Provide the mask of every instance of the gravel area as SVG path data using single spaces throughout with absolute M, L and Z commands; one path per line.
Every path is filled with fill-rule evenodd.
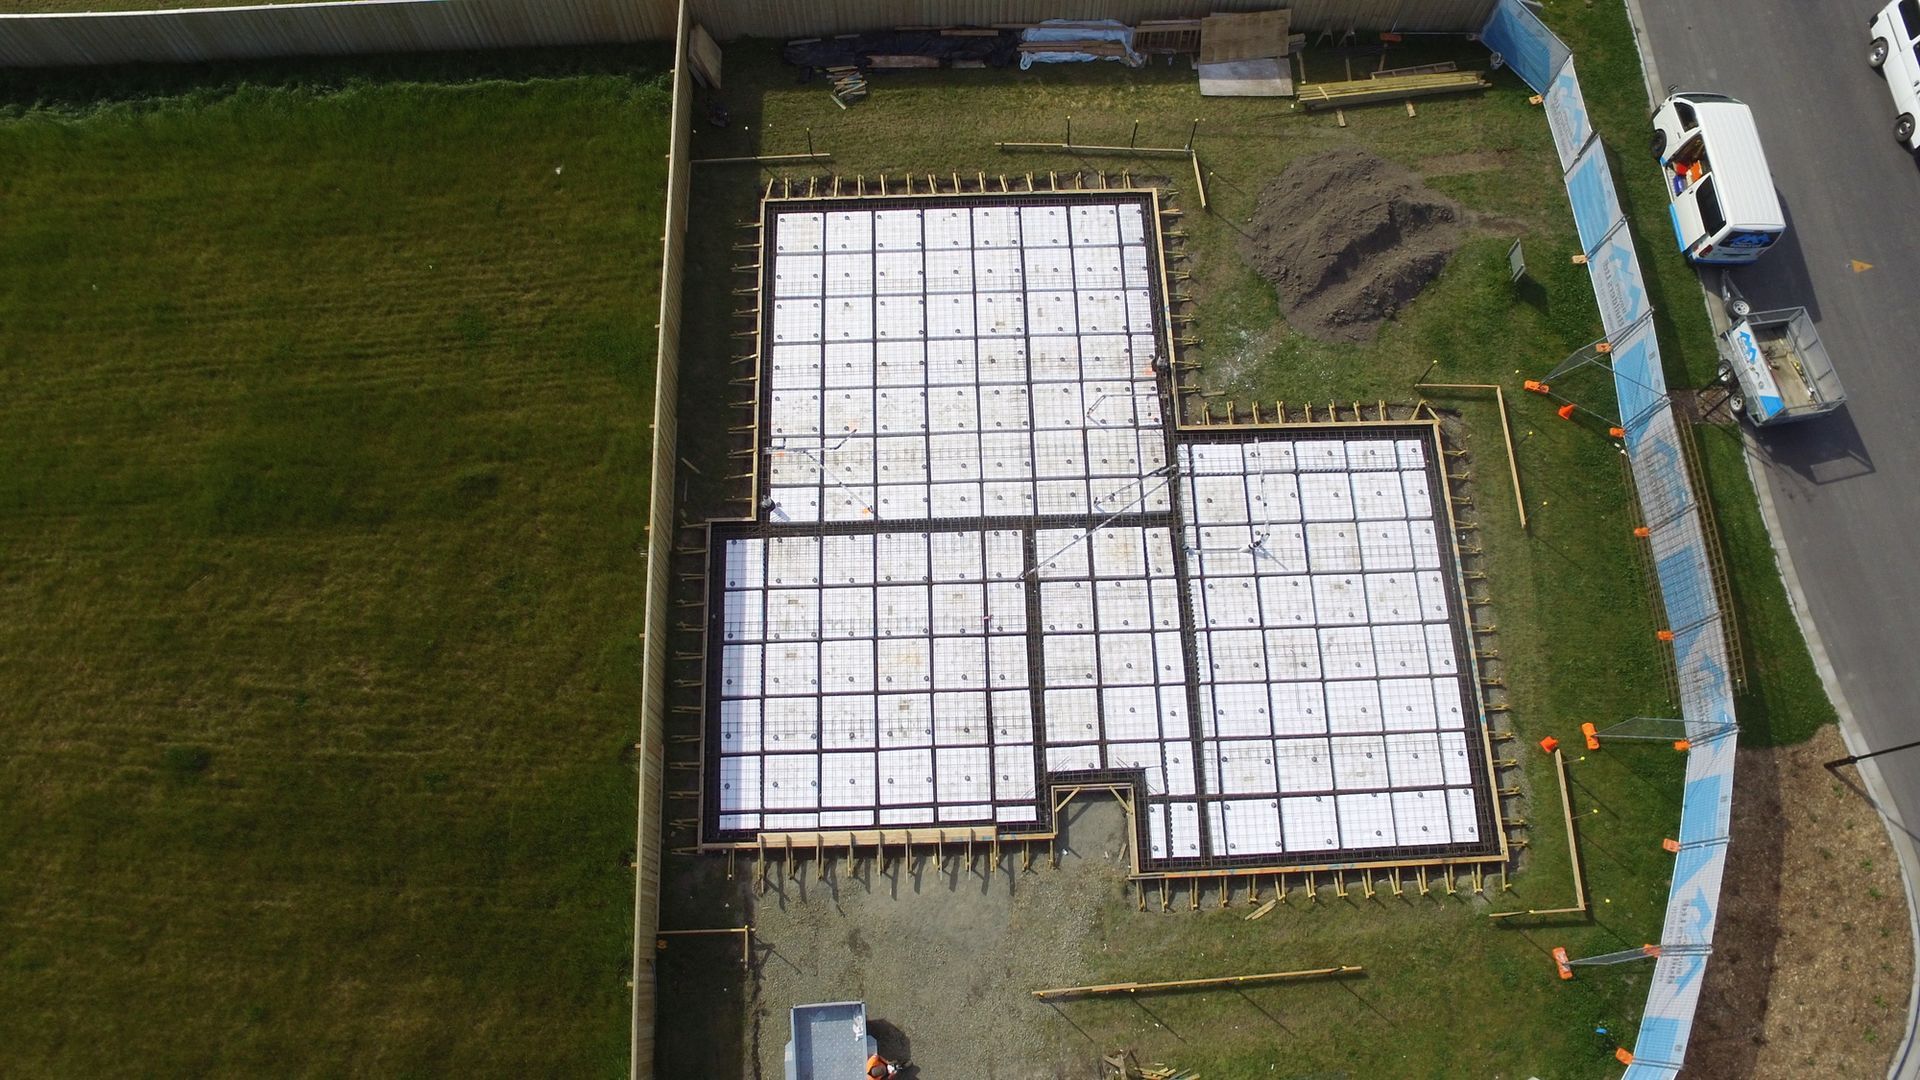
M 788 1008 L 810 1002 L 865 999 L 883 1054 L 912 1061 L 924 1077 L 993 1077 L 1007 1080 L 1088 1076 L 1095 1048 L 1054 1020 L 1055 1010 L 1031 998 L 1030 990 L 1083 983 L 1093 977 L 1081 958 L 1094 951 L 1098 912 L 1120 891 L 1127 867 L 1124 813 L 1112 800 L 1090 800 L 1069 805 L 1057 869 L 1046 867 L 1044 848 L 1035 845 L 1032 870 L 1023 872 L 1020 850 L 1003 844 L 999 871 L 988 873 L 989 847 L 977 846 L 971 872 L 959 854 L 937 863 L 929 851 L 904 870 L 897 850 L 885 871 L 864 859 L 849 878 L 844 860 L 836 860 L 825 882 L 817 881 L 812 863 L 802 860 L 798 879 L 769 879 L 769 891 L 754 902 L 755 938 L 764 948 L 743 1057 L 758 1077 L 781 1077 Z

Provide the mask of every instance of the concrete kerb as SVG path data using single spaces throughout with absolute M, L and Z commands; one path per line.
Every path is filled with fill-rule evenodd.
M 1836 711 L 1841 736 L 1851 754 L 1863 754 L 1870 749 L 1858 727 L 1817 626 L 1813 620 L 1790 553 L 1781 538 L 1783 532 L 1768 484 L 1755 466 L 1753 453 L 1742 454 L 1787 597 L 1825 690 Z M 1901 824 L 1883 811 L 1881 816 L 1899 860 L 1916 958 L 1915 979 L 1909 990 L 1907 1027 L 1888 1074 L 1890 1080 L 1920 1080 L 1920 971 L 1920 903 L 1916 902 L 1915 882 L 1920 879 L 1920 850 Z M 1656 62 L 1646 43 L 1645 21 L 1639 0 L 1624 0 L 1651 109 L 1664 97 L 1664 84 L 1660 79 Z M 1855 763 L 1875 806 L 1892 808 L 1893 800 L 1875 759 Z M 1718 299 L 1703 277 L 1700 282 L 1711 325 L 1719 326 L 1722 321 Z M 1752 433 L 1741 429 L 1742 446 L 1751 446 Z

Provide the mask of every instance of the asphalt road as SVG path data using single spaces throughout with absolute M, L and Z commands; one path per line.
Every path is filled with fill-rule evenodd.
M 1660 85 L 1729 94 L 1752 106 L 1790 227 L 1786 239 L 1734 279 L 1756 308 L 1807 306 L 1846 386 L 1848 406 L 1829 417 L 1754 435 L 1749 452 L 1773 504 L 1777 545 L 1783 543 L 1841 706 L 1856 753 L 1920 740 L 1920 164 L 1892 138 L 1894 106 L 1880 75 L 1867 67 L 1867 19 L 1883 0 L 1643 0 L 1637 14 Z M 1895 839 L 1911 845 L 1920 829 L 1920 748 L 1877 760 L 1896 821 Z M 1664 236 L 1644 238 L 1658 257 L 1678 258 Z M 1900 1076 L 1916 1075 L 1920 1054 L 1910 1048 Z M 1622 146 L 1620 155 L 1629 167 L 1640 146 Z

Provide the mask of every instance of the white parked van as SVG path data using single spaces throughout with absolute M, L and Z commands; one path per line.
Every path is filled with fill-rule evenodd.
M 1882 71 L 1895 105 L 1894 135 L 1901 144 L 1911 151 L 1920 151 L 1920 141 L 1916 141 L 1916 117 L 1920 115 L 1920 0 L 1897 0 L 1878 12 L 1870 21 L 1869 64 Z
M 1695 263 L 1738 264 L 1753 262 L 1785 232 L 1785 221 L 1749 107 L 1724 95 L 1684 92 L 1670 95 L 1655 112 L 1651 149 L 1660 162 L 1670 204 L 1670 215 L 1680 250 Z

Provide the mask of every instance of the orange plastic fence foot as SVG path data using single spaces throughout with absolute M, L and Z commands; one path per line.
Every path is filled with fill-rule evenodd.
M 1598 343 L 1594 346 L 1595 352 L 1602 355 L 1608 354 L 1611 350 L 1611 343 L 1603 341 Z
M 1569 980 L 1573 978 L 1573 973 L 1571 969 L 1567 952 L 1564 947 L 1554 947 L 1552 954 L 1560 979 Z
M 1615 438 L 1624 438 L 1626 433 L 1623 427 L 1614 426 L 1609 428 L 1609 436 Z
M 1542 750 L 1550 755 L 1557 750 L 1559 746 L 1558 740 L 1551 736 L 1542 739 L 1539 744 Z
M 1634 1061 L 1634 1056 L 1630 1051 L 1623 1047 L 1616 1049 L 1615 1054 L 1616 1060 L 1623 1065 L 1632 1065 Z
M 1636 538 L 1640 538 L 1644 539 L 1650 537 L 1651 529 L 1647 526 L 1638 526 L 1633 529 L 1633 534 Z
M 1670 629 L 1659 629 L 1656 634 L 1657 639 L 1663 642 L 1671 642 L 1675 640 L 1675 635 Z
M 1690 750 L 1691 745 L 1690 740 L 1682 739 L 1674 741 L 1673 748 L 1679 752 L 1685 752 Z
M 1588 750 L 1593 751 L 1600 749 L 1600 742 L 1597 737 L 1597 729 L 1593 723 L 1589 722 L 1581 724 L 1581 729 Z
M 1669 853 L 1676 854 L 1680 851 L 1680 843 L 1675 839 L 1667 838 L 1662 840 L 1662 848 Z
M 1544 382 L 1529 379 L 1524 381 L 1523 386 L 1525 390 L 1541 394 L 1546 394 L 1550 392 L 1550 385 Z
M 1565 420 L 1572 420 L 1576 406 L 1570 403 L 1561 406 L 1557 411 L 1558 416 Z

